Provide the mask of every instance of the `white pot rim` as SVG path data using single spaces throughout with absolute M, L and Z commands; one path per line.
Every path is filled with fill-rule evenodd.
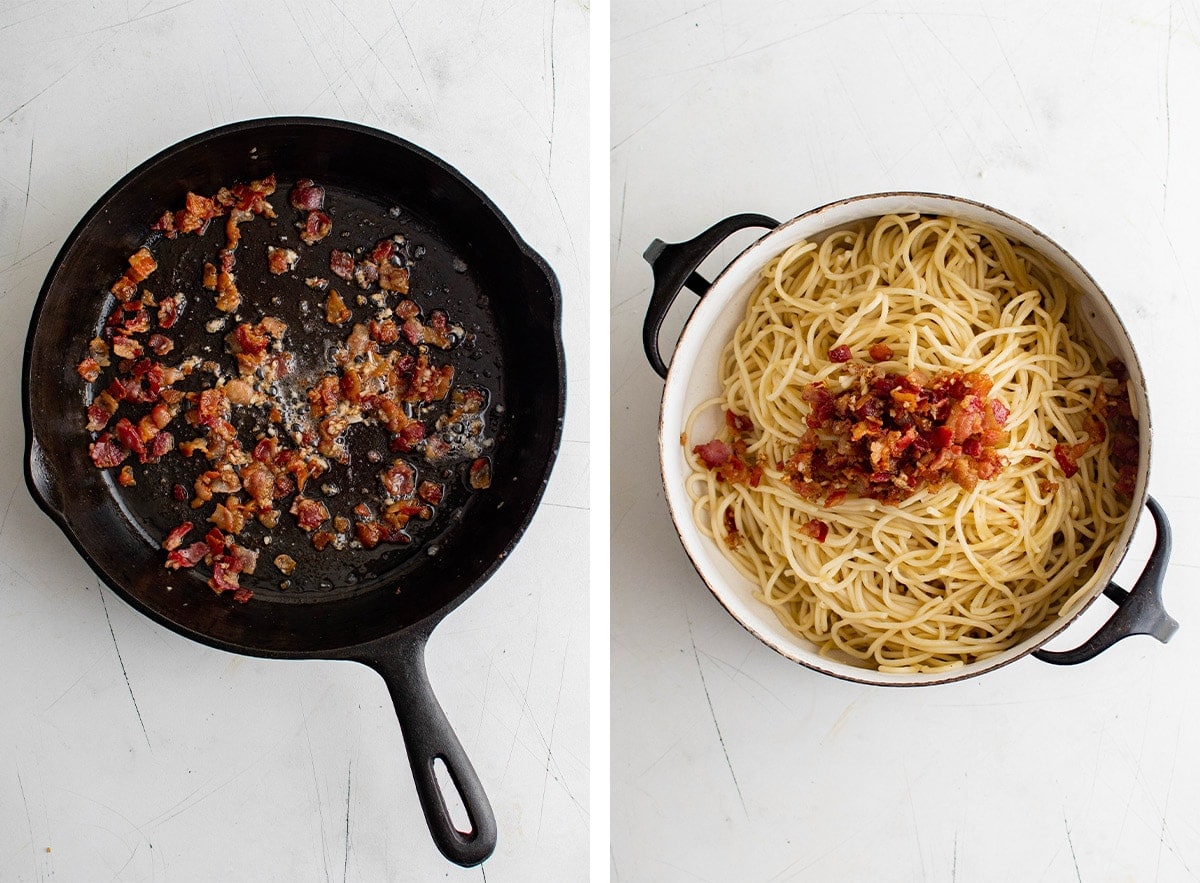
M 769 231 L 748 246 L 721 271 L 689 317 L 672 355 L 660 406 L 659 444 L 660 464 L 667 503 L 680 540 L 697 573 L 726 611 L 755 637 L 785 657 L 811 669 L 846 680 L 884 686 L 920 686 L 954 682 L 981 675 L 1023 657 L 1055 638 L 1080 616 L 1103 591 L 1125 555 L 1145 503 L 1150 461 L 1151 421 L 1144 374 L 1127 330 L 1098 283 L 1068 252 L 1036 228 L 1017 217 L 977 201 L 949 195 L 911 191 L 896 191 L 848 197 L 807 211 Z M 1114 542 L 1116 553 L 1110 556 L 1087 599 L 1068 616 L 1048 623 L 1043 629 L 1001 654 L 951 670 L 929 673 L 887 673 L 821 655 L 813 644 L 785 630 L 768 606 L 750 596 L 754 587 L 724 557 L 716 544 L 697 529 L 683 481 L 690 470 L 679 438 L 692 407 L 719 391 L 715 355 L 731 336 L 762 267 L 796 241 L 819 236 L 862 219 L 912 212 L 953 216 L 992 227 L 1034 249 L 1050 260 L 1081 292 L 1085 318 L 1102 345 L 1124 361 L 1130 374 L 1129 387 L 1139 418 L 1139 465 L 1137 483 L 1125 524 Z

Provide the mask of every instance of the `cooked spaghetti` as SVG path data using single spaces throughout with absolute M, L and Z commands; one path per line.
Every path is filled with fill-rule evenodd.
M 687 482 L 696 520 L 788 628 L 829 654 L 891 672 L 939 671 L 994 656 L 1078 608 L 1115 549 L 1137 478 L 1137 426 L 1119 361 L 1105 365 L 1078 313 L 1077 292 L 1039 253 L 989 228 L 948 217 L 888 216 L 793 245 L 766 266 L 737 329 L 718 366 L 723 394 L 696 407 L 682 436 L 693 470 Z M 724 413 L 724 426 L 710 443 L 694 435 L 699 417 Z

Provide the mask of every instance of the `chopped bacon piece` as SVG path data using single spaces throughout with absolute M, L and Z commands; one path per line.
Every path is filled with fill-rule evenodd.
M 371 319 L 368 323 L 368 331 L 370 338 L 385 346 L 393 344 L 399 339 L 399 329 L 392 319 L 388 318 L 383 320 Z
M 269 271 L 275 275 L 281 275 L 294 269 L 299 260 L 299 254 L 294 250 L 287 248 L 278 248 L 274 246 L 267 246 L 268 266 Z
M 174 326 L 183 312 L 187 300 L 181 292 L 172 296 L 164 299 L 159 305 L 157 318 L 160 328 L 169 329 Z
M 490 487 L 491 483 L 491 465 L 487 458 L 478 458 L 472 462 L 469 471 L 469 483 L 471 487 L 478 490 Z
M 151 230 L 162 232 L 170 239 L 176 238 L 177 234 L 174 223 L 174 213 L 165 210 L 158 220 L 151 226 Z
M 170 532 L 163 541 L 162 548 L 168 551 L 174 550 L 180 547 L 183 539 L 194 527 L 193 523 L 189 521 L 184 521 Z
M 99 378 L 100 374 L 100 366 L 94 358 L 88 356 L 79 363 L 76 369 L 80 377 L 87 382 L 93 382 Z
M 157 264 L 148 248 L 142 247 L 127 259 L 131 268 L 125 273 L 133 282 L 141 282 L 153 273 L 157 268 Z
M 803 534 L 814 539 L 820 543 L 824 543 L 829 531 L 829 527 L 826 522 L 816 519 L 812 519 L 799 526 L 799 531 Z
M 146 453 L 143 441 L 134 425 L 126 418 L 121 418 L 114 426 L 114 431 L 120 444 L 133 453 L 143 458 Z
M 417 494 L 419 498 L 431 504 L 436 505 L 440 503 L 443 497 L 444 491 L 442 485 L 426 480 L 422 481 L 417 490 Z
M 852 357 L 852 353 L 848 345 L 843 344 L 829 349 L 828 356 L 829 360 L 836 363 L 841 363 L 848 362 Z
M 111 439 L 110 435 L 106 432 L 100 435 L 95 441 L 89 445 L 89 453 L 96 467 L 101 469 L 114 467 L 121 464 L 128 455 L 128 451 Z
M 132 466 L 126 465 L 122 467 L 118 476 L 118 483 L 125 487 L 131 487 L 136 485 L 136 481 L 132 471 Z
M 133 299 L 137 293 L 137 283 L 127 275 L 123 275 L 111 286 L 110 291 L 117 299 L 118 301 L 127 302 Z
M 328 236 L 332 229 L 332 221 L 328 215 L 321 211 L 316 210 L 308 212 L 304 226 L 301 231 L 300 238 L 306 245 L 312 245 Z
M 378 267 L 378 279 L 380 287 L 384 290 L 405 294 L 409 292 L 410 275 L 407 268 L 396 266 L 389 262 L 381 262 Z
M 214 558 L 212 576 L 208 581 L 209 586 L 218 594 L 227 591 L 235 592 L 235 600 L 239 600 L 237 591 L 241 588 L 239 582 L 239 575 L 241 571 L 241 563 L 231 555 L 219 555 Z M 243 600 L 249 600 L 248 596 Z
M 1057 444 L 1053 450 L 1053 455 L 1067 478 L 1073 477 L 1078 471 L 1078 466 L 1072 446 L 1061 444 Z
M 325 189 L 310 179 L 299 179 L 293 187 L 290 193 L 290 203 L 294 209 L 301 211 L 312 211 L 324 209 Z
M 725 421 L 727 426 L 736 433 L 743 433 L 750 432 L 753 428 L 752 422 L 748 416 L 735 414 L 732 410 L 726 410 L 725 417 Z
M 893 357 L 894 353 L 890 346 L 881 342 L 873 344 L 868 348 L 868 352 L 872 360 L 876 362 L 887 361 Z
M 319 501 L 314 500 L 297 495 L 289 511 L 296 516 L 298 526 L 307 532 L 312 532 L 321 526 L 329 517 L 329 512 L 325 505 Z
M 726 463 L 733 456 L 733 449 L 729 444 L 718 439 L 714 439 L 706 444 L 693 447 L 693 453 L 699 457 L 707 468 L 714 469 Z
M 373 549 L 378 546 L 382 538 L 382 531 L 379 524 L 372 520 L 356 522 L 355 527 L 356 536 L 361 545 L 366 549 Z
M 354 272 L 354 280 L 359 287 L 365 290 L 371 287 L 379 278 L 379 268 L 373 261 L 361 261 L 356 266 Z
M 335 249 L 331 251 L 330 268 L 334 274 L 347 281 L 351 281 L 353 277 L 355 263 L 352 254 L 348 252 Z
M 420 309 L 414 300 L 404 299 L 397 304 L 394 311 L 398 318 L 405 320 L 417 318 L 420 314 Z
M 326 303 L 326 321 L 330 324 L 339 325 L 344 323 L 352 317 L 352 313 L 336 290 L 331 290 Z
M 170 551 L 167 557 L 165 567 L 171 569 L 190 568 L 197 564 L 209 554 L 209 546 L 204 542 L 196 542 L 186 547 Z
M 217 268 L 212 262 L 205 262 L 203 266 L 202 277 L 202 286 L 206 289 L 212 291 L 216 290 L 218 282 L 218 275 Z
M 143 353 L 143 349 L 141 345 L 134 340 L 124 337 L 115 337 L 112 342 L 112 350 L 114 354 L 123 359 L 136 359 L 141 357 Z
M 232 273 L 222 270 L 218 276 L 217 290 L 218 292 L 215 304 L 217 309 L 222 312 L 229 313 L 235 312 L 241 303 L 241 298 Z
M 86 426 L 87 430 L 92 431 L 98 431 L 103 429 L 107 425 L 112 413 L 95 400 L 87 409 L 88 420 Z M 102 393 L 102 395 L 107 395 L 107 393 Z
M 312 539 L 313 546 L 319 551 L 323 551 L 328 545 L 336 540 L 336 535 L 330 531 L 324 530 L 320 530 L 313 534 Z
M 147 346 L 158 356 L 165 356 L 173 350 L 174 346 L 174 342 L 169 337 L 157 333 L 150 336 L 147 342 Z
M 297 562 L 290 556 L 286 554 L 280 554 L 275 558 L 273 563 L 278 570 L 285 575 L 290 575 L 295 569 Z
M 411 496 L 414 488 L 415 471 L 412 466 L 403 460 L 396 460 L 390 467 L 379 474 L 380 481 L 389 496 L 395 498 Z

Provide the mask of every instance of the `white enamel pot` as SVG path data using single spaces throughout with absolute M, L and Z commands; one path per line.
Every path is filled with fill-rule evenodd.
M 1151 446 L 1150 409 L 1142 367 L 1124 326 L 1095 280 L 1063 249 L 1029 224 L 991 207 L 961 198 L 927 193 L 897 192 L 853 197 L 816 208 L 782 224 L 763 215 L 745 214 L 725 219 L 687 242 L 668 244 L 656 239 L 644 254 L 653 269 L 655 283 L 644 326 L 643 341 L 650 364 L 665 380 L 660 415 L 659 438 L 661 468 L 667 503 L 685 551 L 705 584 L 728 613 L 759 640 L 789 659 L 825 674 L 858 682 L 890 686 L 915 686 L 950 682 L 978 676 L 1031 654 L 1045 663 L 1074 664 L 1088 660 L 1129 635 L 1150 635 L 1165 643 L 1179 627 L 1162 606 L 1161 586 L 1170 552 L 1170 531 L 1164 512 L 1147 493 Z M 1038 632 L 1000 654 L 947 671 L 930 673 L 886 673 L 820 654 L 816 646 L 786 630 L 769 607 L 754 597 L 754 586 L 727 561 L 715 543 L 698 530 L 684 483 L 690 471 L 680 436 L 694 406 L 720 393 L 717 368 L 721 351 L 732 336 L 766 263 L 804 238 L 819 240 L 827 233 L 865 219 L 915 212 L 950 216 L 990 226 L 1040 252 L 1080 291 L 1083 316 L 1103 350 L 1124 362 L 1129 372 L 1129 389 L 1139 421 L 1139 468 L 1129 516 L 1116 541 L 1116 553 L 1106 557 L 1091 594 L 1070 617 L 1057 618 Z M 1155 528 L 1155 546 L 1142 572 L 1129 592 L 1110 582 L 1131 541 L 1143 508 L 1150 510 Z M 1039 649 L 1062 632 L 1102 594 L 1117 605 L 1115 611 L 1085 643 L 1068 652 Z M 710 284 L 695 272 L 700 263 L 730 235 L 749 226 L 768 231 L 738 255 Z M 674 349 L 668 370 L 659 352 L 658 333 L 670 307 L 685 287 L 700 297 Z M 697 437 L 717 430 L 713 426 L 696 426 Z

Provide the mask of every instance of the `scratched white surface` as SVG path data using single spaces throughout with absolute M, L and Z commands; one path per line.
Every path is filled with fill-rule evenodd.
M 990 881 L 1179 881 L 1200 878 L 1200 608 L 1194 588 L 1200 575 L 1200 479 L 1194 464 L 1200 437 L 1194 394 L 1200 289 L 1194 262 L 1200 228 L 1200 11 L 1195 3 L 894 2 L 706 3 L 616 0 L 612 22 L 611 208 L 612 488 L 612 875 L 615 880 Z M 1156 431 L 1151 490 L 1170 515 L 1176 540 L 1164 598 L 1182 627 L 1170 645 L 1133 637 L 1079 668 L 1057 668 L 1029 659 L 960 686 L 892 691 L 844 683 L 794 665 L 765 648 L 726 615 L 698 580 L 673 533 L 657 474 L 655 435 L 660 382 L 640 354 L 640 329 L 652 277 L 640 253 L 654 237 L 677 242 L 738 211 L 762 212 L 784 219 L 841 196 L 891 189 L 923 189 L 963 195 L 1004 208 L 1046 231 L 1091 270 L 1123 316 L 1147 370 Z M 1060 646 L 1083 642 L 1084 627 Z
M 10 417 L 0 427 L 0 877 L 7 881 L 576 880 L 586 878 L 588 817 L 587 614 L 588 429 L 587 422 L 587 5 L 549 0 L 453 4 L 396 2 L 8 2 L 0 2 L 0 293 L 7 319 L 0 327 L 0 408 Z M 499 822 L 499 846 L 482 869 L 463 870 L 445 863 L 427 835 L 385 685 L 373 672 L 353 664 L 266 661 L 230 655 L 192 643 L 148 621 L 103 588 L 29 496 L 22 481 L 18 377 L 28 315 L 50 262 L 79 217 L 126 170 L 179 139 L 222 123 L 272 114 L 312 114 L 353 120 L 394 132 L 445 158 L 481 187 L 555 269 L 562 283 L 570 397 L 562 450 L 542 507 L 520 545 L 491 581 L 437 629 L 428 650 L 433 685 L 489 793 Z

